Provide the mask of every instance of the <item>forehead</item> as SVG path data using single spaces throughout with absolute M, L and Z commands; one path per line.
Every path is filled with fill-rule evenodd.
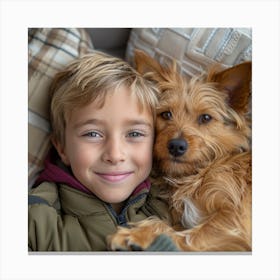
M 115 103 L 117 101 L 121 101 L 121 103 L 125 103 L 122 101 L 129 101 L 132 106 L 135 106 L 139 107 L 140 112 L 141 111 L 145 108 L 143 107 L 148 107 L 145 103 L 144 97 L 140 94 L 136 94 L 136 92 L 134 92 L 132 88 L 124 85 L 121 85 L 117 87 L 103 92 L 102 92 L 96 96 L 95 100 L 94 101 L 96 105 L 99 109 L 101 109 L 105 106 L 110 106 L 116 104 L 119 104 L 119 102 Z M 111 102 L 112 98 L 114 100 L 113 104 Z
M 69 120 L 75 122 L 81 121 L 92 118 L 97 118 L 114 123 L 123 119 L 129 120 L 130 119 L 147 119 L 149 122 L 152 118 L 152 114 L 150 106 L 144 106 L 139 99 L 129 88 L 125 87 L 120 87 L 102 94 L 88 104 L 82 107 L 74 109 L 71 113 Z

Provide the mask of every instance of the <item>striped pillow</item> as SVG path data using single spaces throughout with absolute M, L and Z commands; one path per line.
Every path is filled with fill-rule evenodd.
M 90 37 L 84 29 L 79 29 L 57 28 L 53 29 L 47 28 L 34 28 L 28 30 L 28 109 L 28 173 L 29 187 L 33 184 L 37 177 L 39 172 L 43 169 L 43 163 L 50 146 L 49 102 L 48 90 L 53 77 L 57 72 L 74 59 L 86 53 L 90 52 L 93 48 Z

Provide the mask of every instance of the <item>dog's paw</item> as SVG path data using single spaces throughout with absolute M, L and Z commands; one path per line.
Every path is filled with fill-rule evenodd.
M 108 244 L 108 249 L 112 251 L 142 251 L 146 249 L 150 244 L 152 240 L 148 240 L 145 238 L 145 234 L 140 230 L 131 229 L 125 228 L 119 228 L 117 232 L 115 234 L 108 236 L 107 240 Z

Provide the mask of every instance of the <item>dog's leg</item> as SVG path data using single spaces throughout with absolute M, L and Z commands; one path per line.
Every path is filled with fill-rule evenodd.
M 176 231 L 163 221 L 156 219 L 148 219 L 137 223 L 131 224 L 132 228 L 126 228 L 122 227 L 114 234 L 108 237 L 108 245 L 109 249 L 114 251 L 123 250 L 127 251 L 144 250 L 148 248 L 155 239 L 157 237 L 161 234 L 165 234 L 170 237 L 176 246 L 183 251 L 234 251 L 251 251 L 251 241 L 246 231 L 237 231 L 242 227 L 239 225 L 226 227 L 226 217 L 220 213 L 217 213 L 211 220 L 192 229 L 181 231 Z M 232 225 L 232 220 L 227 222 Z
M 139 250 L 144 250 L 150 246 L 155 239 L 157 237 L 161 234 L 165 234 L 171 237 L 173 241 L 173 235 L 175 235 L 175 231 L 168 224 L 163 221 L 156 218 L 150 218 L 145 220 L 135 223 L 130 224 L 131 227 L 127 228 L 123 227 L 119 227 L 118 231 L 112 235 L 107 238 L 109 250 L 117 251 L 120 250 L 132 251 Z M 173 242 L 176 244 L 178 242 Z

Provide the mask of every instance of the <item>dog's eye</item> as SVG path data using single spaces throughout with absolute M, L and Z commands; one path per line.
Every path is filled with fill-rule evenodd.
M 205 124 L 209 123 L 212 119 L 212 117 L 208 114 L 203 114 L 199 116 L 198 121 L 199 124 Z
M 171 120 L 172 118 L 172 113 L 169 111 L 165 111 L 160 114 L 160 115 L 163 119 L 167 120 Z

